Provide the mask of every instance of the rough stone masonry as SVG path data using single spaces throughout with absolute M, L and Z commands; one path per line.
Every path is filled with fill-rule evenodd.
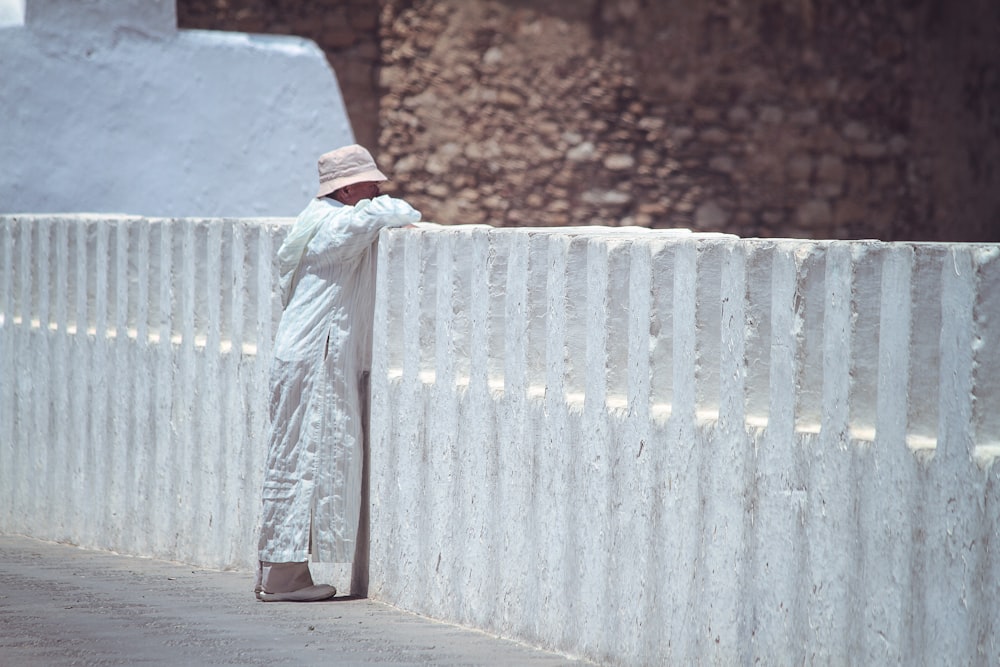
M 395 176 L 393 187 L 432 219 L 447 222 L 488 222 L 495 225 L 632 224 L 730 232 L 741 235 L 898 240 L 993 241 L 1000 237 L 1000 7 L 992 2 L 945 3 L 938 0 L 714 0 L 702 3 L 582 0 L 419 0 L 345 1 L 179 0 L 180 26 L 293 33 L 313 38 L 325 49 L 338 75 L 359 141 L 377 147 L 380 159 Z

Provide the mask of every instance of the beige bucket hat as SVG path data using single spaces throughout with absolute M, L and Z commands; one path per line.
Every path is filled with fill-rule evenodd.
M 347 185 L 364 182 L 379 182 L 389 180 L 377 167 L 373 158 L 367 149 L 357 144 L 353 144 L 323 154 L 318 161 L 318 166 L 320 186 L 316 197 L 324 197 Z

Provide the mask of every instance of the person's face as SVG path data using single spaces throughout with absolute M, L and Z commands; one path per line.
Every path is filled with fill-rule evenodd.
M 346 205 L 352 206 L 364 199 L 372 199 L 380 194 L 379 182 L 367 181 L 349 185 L 339 189 L 334 195 L 337 200 Z

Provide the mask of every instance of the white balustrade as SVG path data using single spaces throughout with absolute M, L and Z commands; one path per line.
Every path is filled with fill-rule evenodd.
M 104 216 L 0 216 L 0 482 L 0 530 L 52 540 L 221 568 L 253 566 L 267 408 L 268 352 L 278 311 L 272 296 L 274 253 L 285 231 L 282 222 L 261 220 L 181 220 Z
M 996 548 L 1000 511 L 1000 246 L 744 239 L 673 231 L 597 228 L 507 229 L 456 226 L 385 231 L 380 242 L 372 380 L 371 595 L 419 613 L 613 664 L 991 664 L 1000 660 L 1000 557 Z M 0 531 L 218 568 L 253 568 L 267 417 L 269 351 L 277 319 L 274 255 L 289 220 L 154 219 L 106 216 L 0 216 Z
M 1000 250 L 997 246 L 746 239 L 663 231 L 601 229 L 496 229 L 448 227 L 386 232 L 381 238 L 373 375 L 372 494 L 372 595 L 423 614 L 614 664 L 985 664 L 999 659 L 1000 561 L 995 545 L 1000 518 L 1000 391 Z

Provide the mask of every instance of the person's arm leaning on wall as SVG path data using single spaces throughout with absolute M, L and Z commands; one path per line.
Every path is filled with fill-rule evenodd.
M 319 253 L 331 252 L 350 256 L 359 253 L 373 243 L 380 230 L 387 227 L 405 227 L 420 221 L 421 214 L 404 200 L 382 195 L 370 200 L 362 200 L 348 210 L 334 209 L 336 233 L 316 238 L 310 243 L 309 251 Z

